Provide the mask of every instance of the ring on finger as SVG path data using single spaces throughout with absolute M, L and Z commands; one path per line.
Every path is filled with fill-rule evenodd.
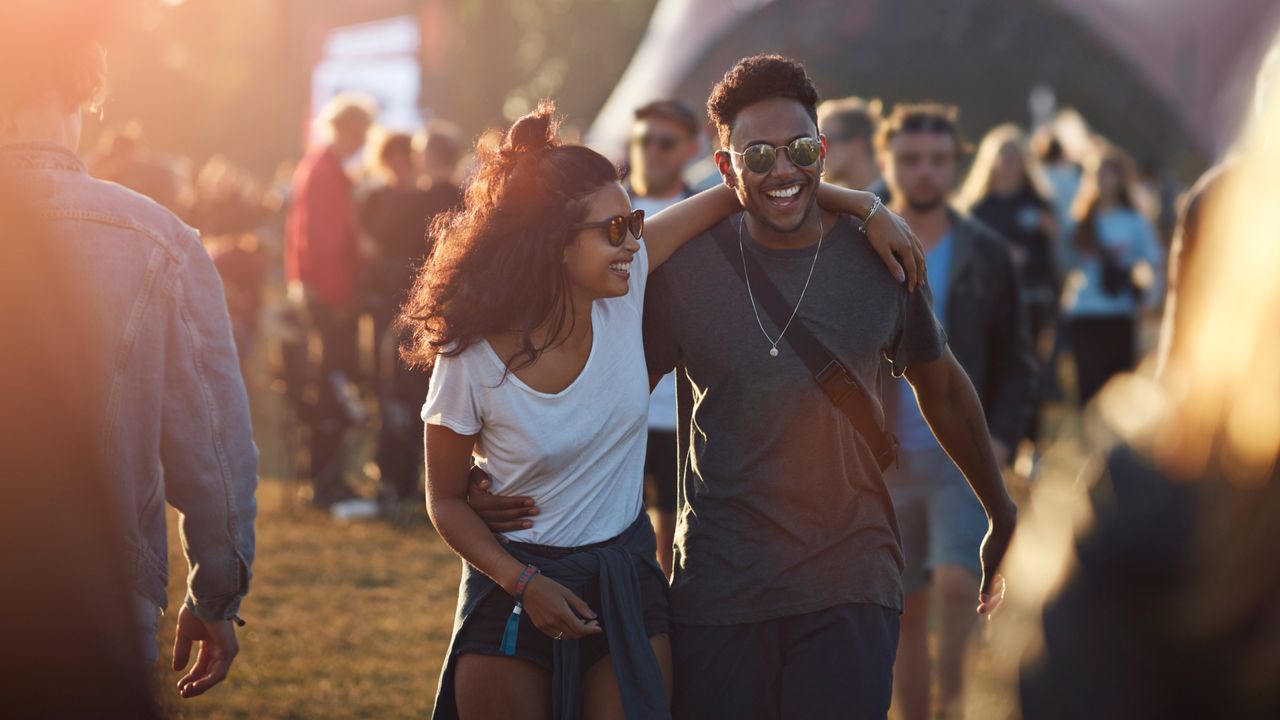
M 564 632 L 562 630 L 561 632 L 557 632 L 555 636 L 554 637 L 555 640 L 563 640 L 564 636 Z

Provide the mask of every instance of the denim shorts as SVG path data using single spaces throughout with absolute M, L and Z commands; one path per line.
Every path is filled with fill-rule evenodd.
M 989 525 L 986 514 L 963 475 L 941 447 L 900 450 L 898 465 L 885 472 L 885 481 L 891 496 L 900 531 L 904 558 L 903 589 L 907 596 L 927 589 L 933 569 L 943 565 L 957 565 L 981 576 L 980 547 Z
M 494 589 L 480 602 L 459 633 L 454 644 L 456 654 L 502 655 L 499 649 L 507 621 L 514 607 L 514 598 L 500 589 Z M 667 580 L 660 570 L 648 563 L 636 562 L 646 634 L 651 637 L 670 633 Z M 549 671 L 553 668 L 553 640 L 534 625 L 528 613 L 520 614 L 515 657 L 534 663 Z M 585 671 L 609 653 L 608 641 L 604 633 L 580 639 L 581 667 Z M 606 541 L 598 544 L 580 547 L 556 547 L 514 542 L 510 544 L 525 552 L 551 559 L 560 558 L 612 542 Z M 601 613 L 601 603 L 598 583 L 593 582 L 584 589 L 582 598 L 594 612 Z

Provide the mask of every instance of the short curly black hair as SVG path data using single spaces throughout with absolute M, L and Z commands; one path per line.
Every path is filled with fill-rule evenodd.
M 765 99 L 778 97 L 795 100 L 803 106 L 817 126 L 817 106 L 821 98 L 802 63 L 777 54 L 760 54 L 742 59 L 729 70 L 713 88 L 707 102 L 708 117 L 716 126 L 722 145 L 727 146 L 732 125 L 743 108 Z

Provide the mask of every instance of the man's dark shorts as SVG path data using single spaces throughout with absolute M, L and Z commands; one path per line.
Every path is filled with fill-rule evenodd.
M 845 604 L 815 612 L 749 624 L 731 625 L 690 625 L 674 623 L 672 638 L 675 683 L 674 716 L 678 720 L 825 720 L 883 720 L 887 715 L 892 695 L 892 674 L 899 634 L 899 612 L 874 604 Z

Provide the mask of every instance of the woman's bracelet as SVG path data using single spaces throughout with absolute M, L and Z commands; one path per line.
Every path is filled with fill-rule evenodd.
M 868 213 L 866 217 L 862 221 L 858 231 L 865 234 L 868 226 L 872 219 L 883 206 L 881 198 L 876 194 L 871 210 Z
M 515 601 L 518 605 L 522 603 L 523 595 L 528 585 L 535 576 L 540 574 L 540 570 L 535 566 L 529 563 L 522 571 L 518 579 L 514 592 Z

